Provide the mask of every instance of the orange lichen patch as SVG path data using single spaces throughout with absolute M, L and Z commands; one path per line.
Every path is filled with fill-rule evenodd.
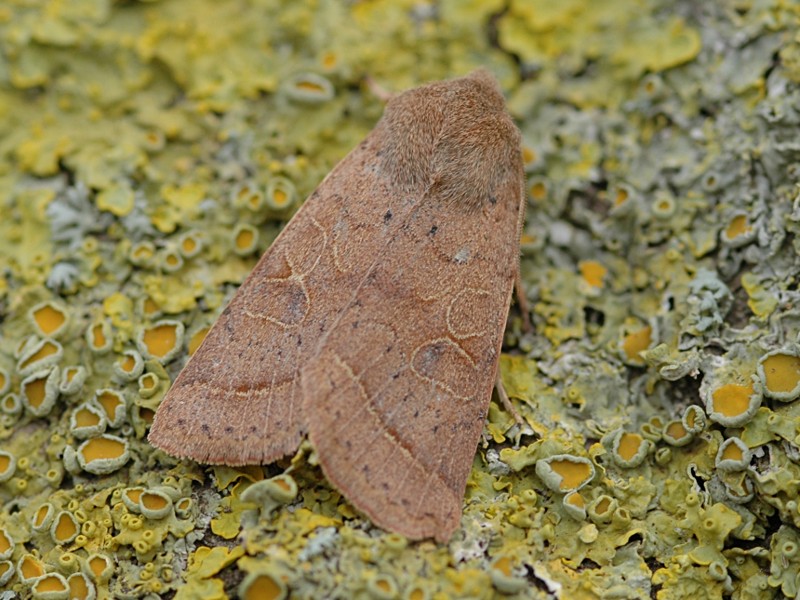
M 11 466 L 13 461 L 11 456 L 6 453 L 2 453 L 0 456 L 0 475 L 5 473 Z M 0 552 L 2 552 L 2 544 L 0 544 Z
M 739 462 L 743 460 L 744 456 L 744 453 L 740 447 L 736 444 L 731 443 L 726 445 L 723 450 L 720 458 L 723 460 L 731 460 Z
M 46 396 L 46 384 L 49 373 L 41 377 L 36 378 L 27 382 L 24 386 L 24 393 L 30 406 L 36 408 L 40 407 L 44 403 Z
M 139 382 L 142 389 L 147 390 L 151 390 L 155 388 L 158 384 L 158 377 L 151 373 L 147 373 L 141 377 Z
M 64 374 L 64 378 L 67 383 L 71 383 L 75 377 L 80 371 L 79 367 L 74 366 L 70 366 L 65 369 Z
M 95 554 L 90 557 L 87 563 L 90 574 L 94 579 L 96 581 L 102 580 L 109 572 L 111 564 L 109 558 L 103 555 Z
M 90 591 L 90 584 L 82 573 L 74 573 L 68 578 L 67 582 L 69 590 L 69 596 L 70 600 L 86 600 L 92 596 L 93 590 Z
M 768 392 L 785 394 L 794 391 L 800 382 L 800 357 L 787 354 L 777 353 L 767 357 L 761 362 L 765 378 L 764 384 Z
M 97 402 L 103 410 L 109 423 L 113 423 L 118 420 L 118 415 L 119 407 L 124 407 L 125 403 L 124 400 L 120 394 L 111 390 L 102 390 L 97 394 L 96 399 Z
M 28 580 L 42 576 L 45 572 L 44 564 L 32 555 L 25 555 L 21 560 L 19 564 L 19 573 L 24 579 Z
M 586 283 L 593 287 L 598 288 L 602 287 L 604 278 L 607 273 L 607 268 L 597 261 L 581 261 L 578 266 L 582 276 Z
M 76 537 L 79 532 L 77 523 L 74 517 L 69 512 L 61 512 L 57 517 L 52 528 L 52 536 L 55 542 L 61 544 L 67 543 Z
M 259 574 L 250 582 L 242 596 L 244 600 L 276 600 L 284 596 L 285 591 L 281 585 L 270 574 Z
M 134 504 L 138 504 L 143 493 L 143 489 L 139 488 L 130 488 L 124 492 L 125 496 Z
M 35 512 L 32 520 L 33 528 L 38 529 L 44 527 L 53 509 L 52 505 L 48 504 L 44 504 Z
M 16 414 L 21 406 L 17 396 L 13 394 L 8 394 L 0 400 L 0 410 L 9 414 Z
M 152 298 L 147 297 L 142 304 L 143 308 L 144 315 L 148 317 L 152 316 L 159 313 L 161 309 L 156 302 L 151 299 Z
M 142 341 L 149 353 L 156 357 L 162 358 L 175 349 L 178 339 L 177 326 L 173 324 L 157 324 L 156 326 L 146 329 L 143 334 Z
M 106 346 L 108 341 L 104 332 L 102 324 L 98 323 L 91 327 L 90 334 L 92 342 L 95 347 L 100 348 Z
M 291 493 L 295 493 L 297 489 L 294 489 L 290 483 L 280 477 L 274 477 L 273 480 L 275 484 L 280 488 L 286 492 Z
M 50 593 L 67 592 L 69 589 L 65 580 L 61 575 L 55 573 L 51 573 L 42 577 L 36 581 L 33 587 L 34 596 L 45 593 Z
M 67 315 L 63 310 L 50 303 L 48 303 L 34 309 L 31 313 L 32 319 L 37 327 L 44 336 L 49 336 L 60 329 L 66 323 Z
M 533 163 L 537 158 L 536 151 L 526 146 L 523 146 L 522 151 L 523 163 L 528 164 Z
M 673 201 L 669 198 L 661 198 L 655 203 L 654 207 L 657 212 L 664 213 L 670 212 L 674 209 L 674 205 Z
M 98 426 L 101 420 L 99 416 L 86 408 L 82 408 L 75 412 L 75 423 L 78 428 Z
M 131 257 L 134 261 L 139 262 L 144 262 L 148 261 L 152 259 L 154 255 L 154 248 L 147 244 L 139 244 L 132 250 Z
M 619 206 L 628 200 L 630 196 L 628 190 L 622 187 L 618 187 L 616 190 L 613 201 L 615 206 Z
M 55 354 L 59 353 L 60 347 L 50 340 L 45 340 L 37 351 L 26 359 L 19 365 L 19 369 L 23 370 L 29 367 L 35 363 Z
M 193 335 L 191 337 L 188 344 L 188 352 L 190 356 L 197 350 L 207 334 L 210 328 L 208 327 L 204 327 L 199 330 Z
M 582 485 L 591 478 L 592 474 L 591 466 L 585 462 L 577 462 L 569 460 L 554 460 L 549 463 L 551 470 L 561 477 L 560 489 L 565 490 L 577 488 Z
M 188 510 L 191 506 L 192 502 L 190 498 L 183 498 L 177 502 L 176 507 L 179 510 L 184 511 Z
M 132 371 L 136 365 L 136 361 L 134 357 L 129 354 L 127 354 L 118 362 L 119 368 L 128 373 Z
M 10 552 L 13 547 L 13 544 L 11 539 L 7 532 L 4 529 L 0 528 L 0 556 L 3 556 Z
M 374 580 L 373 584 L 375 588 L 384 594 L 391 595 L 396 591 L 393 582 L 384 578 L 379 577 Z
M 578 508 L 585 508 L 586 504 L 585 500 L 581 494 L 577 492 L 574 492 L 565 497 L 565 501 L 570 504 Z
M 118 459 L 124 455 L 127 450 L 126 445 L 120 440 L 106 436 L 90 439 L 82 448 L 81 453 L 87 463 L 98 460 Z
M 186 236 L 181 242 L 181 250 L 184 254 L 191 255 L 198 249 L 198 243 L 196 239 L 190 236 Z
M 333 69 L 338 63 L 337 55 L 333 52 L 329 51 L 323 54 L 321 60 L 321 64 L 324 69 L 329 70 Z
M 248 185 L 242 185 L 236 193 L 236 204 L 240 206 L 250 205 L 252 207 L 256 207 L 260 204 L 261 196 L 257 190 Z
M 8 561 L 2 561 L 0 564 L 0 581 L 3 581 L 4 578 L 8 576 L 10 579 L 10 574 L 8 573 L 13 567 L 12 563 Z
M 725 235 L 727 239 L 732 240 L 740 236 L 748 234 L 751 232 L 752 228 L 748 222 L 746 215 L 737 215 L 729 223 L 725 230 Z
M 424 590 L 420 588 L 413 588 L 408 595 L 408 600 L 424 600 L 428 597 Z
M 611 497 L 604 496 L 599 500 L 595 506 L 595 512 L 599 514 L 604 514 L 608 512 L 611 506 Z
M 629 361 L 637 363 L 643 363 L 639 353 L 647 349 L 650 345 L 652 341 L 652 327 L 646 326 L 637 331 L 630 333 L 623 338 L 622 347 L 624 354 Z
M 512 574 L 513 562 L 509 557 L 506 556 L 498 558 L 494 563 L 493 568 L 509 578 Z
M 289 195 L 284 190 L 280 189 L 275 189 L 272 195 L 271 199 L 274 204 L 278 206 L 286 206 Z
M 8 384 L 9 380 L 9 379 L 5 372 L 1 370 L 0 371 L 0 390 L 4 390 Z
M 699 417 L 699 409 L 693 410 L 689 410 L 687 409 L 685 413 L 685 423 L 689 429 L 693 430 L 701 425 Z
M 681 422 L 677 421 L 673 421 L 667 426 L 665 430 L 665 434 L 672 438 L 676 440 L 682 439 L 690 433 L 684 428 Z
M 547 198 L 548 189 L 545 183 L 541 181 L 538 181 L 533 183 L 530 187 L 530 195 L 532 199 L 538 202 L 542 201 Z
M 256 232 L 250 228 L 242 227 L 236 234 L 234 238 L 234 247 L 237 252 L 249 252 L 253 250 L 255 246 L 256 236 Z
M 626 461 L 630 461 L 637 455 L 644 440 L 639 434 L 633 433 L 623 433 L 620 437 L 616 450 L 620 457 Z
M 167 268 L 172 268 L 174 269 L 180 267 L 183 263 L 182 259 L 177 254 L 173 253 L 167 253 L 164 260 L 164 263 Z
M 718 413 L 726 417 L 737 417 L 746 413 L 750 408 L 751 397 L 754 391 L 752 383 L 748 385 L 729 384 L 721 386 L 712 392 L 712 403 L 713 411 Z
M 169 503 L 166 498 L 158 494 L 147 492 L 141 493 L 139 502 L 141 503 L 142 507 L 151 510 L 161 510 L 167 507 Z

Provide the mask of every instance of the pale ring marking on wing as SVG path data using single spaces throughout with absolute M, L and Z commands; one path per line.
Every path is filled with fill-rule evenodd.
M 315 253 L 316 257 L 312 265 L 305 271 L 301 272 L 294 263 L 288 249 L 284 253 L 285 259 L 292 272 L 292 275 L 300 279 L 313 272 L 319 263 L 326 249 L 328 241 L 328 236 L 325 230 L 322 226 L 313 216 L 310 223 L 318 229 L 322 236 L 322 240 Z
M 477 288 L 466 288 L 459 291 L 452 299 L 447 309 L 446 320 L 448 331 L 453 337 L 460 340 L 486 335 L 489 329 L 485 328 L 481 330 L 473 331 L 458 331 L 458 328 L 453 324 L 452 317 L 453 308 L 470 302 L 470 299 L 462 299 L 462 296 L 469 294 L 480 296 L 487 296 L 491 297 L 492 295 L 489 291 Z
M 460 400 L 469 400 L 473 397 L 459 394 L 449 386 L 441 381 L 427 376 L 419 372 L 414 366 L 415 360 L 420 351 L 427 347 L 430 347 L 438 343 L 443 343 L 449 347 L 455 349 L 456 353 L 463 358 L 475 369 L 477 365 L 475 361 L 459 344 L 449 338 L 437 338 L 428 341 L 416 348 L 412 354 L 410 362 L 410 367 L 416 376 L 442 389 Z
M 275 282 L 282 282 L 293 281 L 298 284 L 305 298 L 306 304 L 306 308 L 302 317 L 297 322 L 293 323 L 287 322 L 268 314 L 255 313 L 245 309 L 243 311 L 247 316 L 257 320 L 267 321 L 276 325 L 285 330 L 295 329 L 301 326 L 305 321 L 310 311 L 311 303 L 311 299 L 305 283 L 305 275 L 297 275 L 293 274 L 285 278 L 272 278 L 266 279 L 266 283 Z

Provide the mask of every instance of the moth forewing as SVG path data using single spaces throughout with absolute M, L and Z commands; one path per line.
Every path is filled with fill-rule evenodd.
M 378 525 L 415 539 L 432 537 L 445 542 L 459 525 L 466 482 L 490 400 L 518 260 L 520 227 L 524 205 L 520 139 L 495 80 L 483 70 L 466 77 L 424 86 L 395 97 L 369 137 L 331 172 L 262 258 L 175 383 L 159 409 L 150 434 L 151 441 L 168 452 L 203 462 L 234 464 L 271 461 L 295 451 L 306 430 L 328 480 Z

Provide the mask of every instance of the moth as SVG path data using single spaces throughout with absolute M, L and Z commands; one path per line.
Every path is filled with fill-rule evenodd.
M 150 443 L 169 454 L 209 464 L 241 465 L 269 463 L 294 453 L 307 434 L 327 480 L 378 526 L 414 539 L 448 540 L 460 523 L 465 486 L 490 402 L 516 272 L 525 199 L 520 133 L 507 112 L 500 88 L 491 74 L 480 69 L 465 77 L 424 85 L 391 98 L 374 130 L 326 176 L 261 258 L 173 384 L 156 413 L 149 436 Z

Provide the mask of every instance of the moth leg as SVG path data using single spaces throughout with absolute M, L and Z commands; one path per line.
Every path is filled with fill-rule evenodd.
M 364 77 L 364 83 L 369 91 L 379 100 L 384 103 L 386 103 L 393 98 L 396 94 L 388 91 L 374 80 L 371 76 L 368 75 Z
M 522 319 L 522 327 L 524 334 L 532 333 L 533 329 L 530 317 L 530 307 L 522 280 L 521 275 L 521 270 L 519 267 L 516 272 L 515 281 L 515 293 L 519 309 Z
M 515 424 L 509 431 L 509 437 L 513 439 L 514 447 L 519 447 L 522 435 L 533 435 L 534 431 L 522 417 L 512 404 L 503 384 L 499 369 L 498 369 L 495 386 L 501 403 L 506 411 L 514 418 Z

